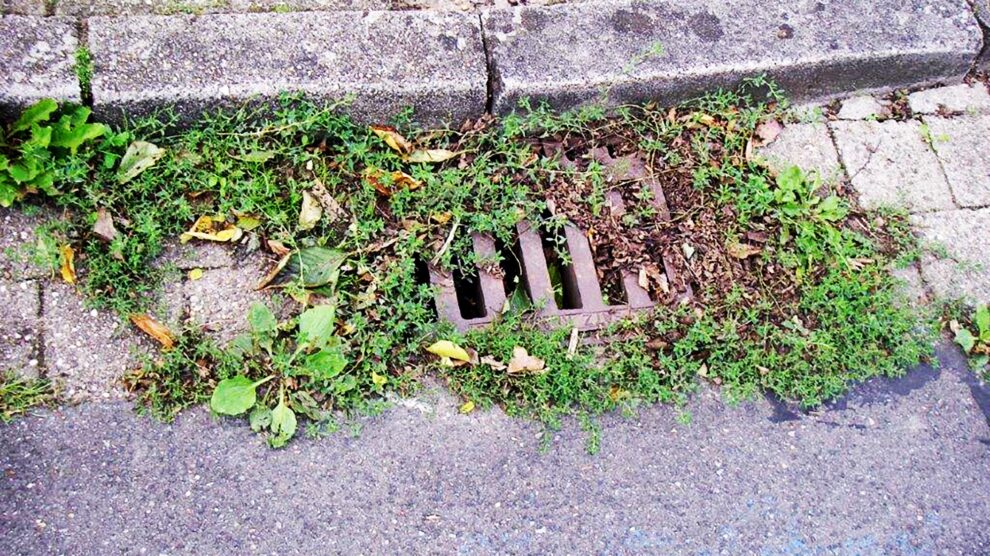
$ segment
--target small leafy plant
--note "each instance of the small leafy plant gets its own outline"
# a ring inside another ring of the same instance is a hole
[[[55,391],[52,383],[48,380],[24,378],[11,371],[0,373],[0,423],[7,423],[17,416],[25,413],[31,408],[49,403],[55,398]]]
[[[40,192],[53,196],[58,194],[56,185],[65,170],[64,165],[69,155],[74,155],[83,144],[104,134],[107,127],[98,123],[87,123],[91,110],[85,107],[75,107],[68,110],[56,121],[50,121],[59,106],[53,99],[43,99],[24,111],[19,119],[9,126],[5,133],[0,134],[0,206],[7,207],[29,194]]]
[[[950,328],[954,333],[954,340],[970,358],[970,365],[976,371],[985,370],[990,362],[990,305],[981,305],[975,312],[972,322],[972,329],[961,324],[956,320],[950,321]]]
[[[323,418],[318,402],[310,392],[342,393],[357,386],[355,377],[341,374],[348,364],[341,341],[335,334],[335,306],[329,303],[313,306],[302,312],[296,320],[280,326],[271,310],[262,303],[254,303],[249,312],[250,334],[236,338],[229,349],[234,355],[241,357],[248,372],[221,381],[213,392],[210,402],[211,409],[218,414],[236,416],[251,411],[249,418],[252,429],[258,432],[269,430],[269,443],[274,447],[284,446],[295,434],[297,426],[296,412],[302,413],[315,420]],[[268,385],[259,401],[258,390]],[[295,335],[285,333],[295,328]]]

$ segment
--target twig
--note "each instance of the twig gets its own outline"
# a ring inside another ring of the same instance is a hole
[[[456,231],[460,224],[459,217],[455,217],[453,225],[444,243],[441,248],[433,258],[431,261],[432,264],[436,264],[442,256],[447,250],[452,242]]]

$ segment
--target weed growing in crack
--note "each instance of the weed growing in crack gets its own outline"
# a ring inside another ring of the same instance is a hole
[[[32,408],[47,405],[54,401],[56,394],[53,384],[49,380],[27,378],[19,376],[11,369],[0,374],[0,423],[8,423],[16,417],[25,414]]]

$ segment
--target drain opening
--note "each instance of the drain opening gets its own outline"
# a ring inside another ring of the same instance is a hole
[[[487,313],[479,275],[477,269],[469,274],[462,271],[460,264],[455,264],[452,274],[458,307],[462,318],[469,319],[486,317]]]
[[[550,280],[557,306],[562,309],[580,309],[583,305],[573,267],[561,258],[561,252],[566,253],[570,256],[563,227],[558,225],[555,230],[550,230],[545,226],[540,228],[540,235]]]
[[[422,287],[429,287],[433,285],[431,281],[429,266],[425,260],[416,258],[414,264],[414,280],[416,284]],[[436,305],[435,303],[430,303],[428,306],[434,318],[439,318]]]

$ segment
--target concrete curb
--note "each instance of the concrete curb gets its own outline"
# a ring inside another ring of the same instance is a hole
[[[656,99],[668,105],[718,87],[733,87],[747,77],[765,74],[777,81],[794,101],[819,101],[856,92],[959,82],[979,61],[988,64],[979,14],[966,0],[860,0],[838,3],[795,3],[791,0],[686,0],[675,4],[657,0],[595,0],[544,7],[524,7],[471,14],[445,12],[365,11],[94,17],[83,20],[93,61],[92,102],[97,115],[112,121],[172,105],[187,120],[207,109],[239,104],[247,100],[270,101],[281,91],[300,91],[320,102],[355,96],[349,112],[362,121],[383,121],[410,105],[418,122],[428,125],[457,122],[487,112],[511,113],[521,99],[544,100],[558,110],[604,101],[608,106]],[[70,18],[6,16],[0,20],[0,48],[13,54],[0,60],[0,109],[18,108],[42,95],[79,102],[79,85],[72,74],[75,32]],[[33,53],[46,47],[51,51],[45,63],[37,63]]]

